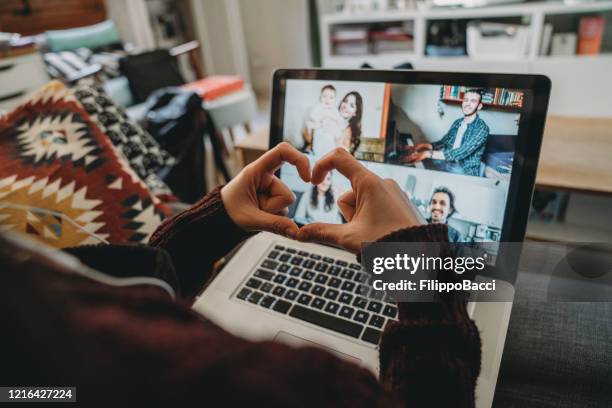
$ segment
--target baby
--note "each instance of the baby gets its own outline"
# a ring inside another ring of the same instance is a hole
[[[309,133],[313,136],[312,147],[313,153],[317,156],[321,156],[332,150],[336,146],[337,142],[342,136],[342,132],[345,126],[344,121],[338,111],[336,104],[336,90],[333,85],[329,84],[321,88],[319,103],[312,108],[308,116],[306,125]]]

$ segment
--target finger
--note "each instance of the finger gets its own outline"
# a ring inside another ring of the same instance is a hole
[[[327,154],[317,162],[314,167],[311,182],[316,185],[322,182],[329,171],[336,169],[342,174],[350,180],[352,184],[356,183],[358,177],[369,171],[343,148],[337,148]]]
[[[346,227],[346,224],[311,223],[306,225],[299,229],[297,233],[296,239],[300,241],[309,242],[316,242],[334,245],[337,246],[341,246],[343,231]]]
[[[266,191],[258,193],[259,208],[267,212],[275,213],[291,204],[295,201],[295,196],[291,190],[281,181],[277,177],[273,177]]]
[[[296,167],[301,178],[306,182],[310,182],[310,164],[307,157],[292,146],[289,143],[283,142],[267,152],[252,164],[261,173],[273,173],[285,162],[292,164]]]
[[[298,231],[297,224],[285,216],[272,214],[261,210],[258,210],[253,212],[253,220],[256,220],[252,229],[266,231],[293,238],[295,238]]]
[[[338,206],[344,217],[347,221],[351,221],[353,217],[355,212],[356,202],[356,196],[353,191],[347,191],[340,196],[337,201]]]

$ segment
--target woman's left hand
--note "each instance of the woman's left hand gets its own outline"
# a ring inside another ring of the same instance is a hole
[[[274,175],[276,171],[285,161],[296,167],[301,178],[306,182],[310,182],[310,165],[307,157],[289,144],[284,142],[267,152],[260,158],[247,166],[221,190],[221,197],[227,212],[234,223],[245,230],[254,231],[264,230],[293,238],[297,234],[298,228],[296,224],[284,215],[288,206],[294,202],[295,196],[287,186]]]

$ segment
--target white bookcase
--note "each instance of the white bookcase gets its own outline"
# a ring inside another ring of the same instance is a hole
[[[376,68],[387,69],[404,62],[411,62],[415,69],[484,72],[529,73],[544,74],[551,78],[553,84],[549,113],[555,115],[593,117],[612,117],[612,82],[609,77],[612,70],[612,53],[593,55],[551,56],[539,54],[546,18],[551,16],[573,14],[580,15],[599,12],[612,13],[612,0],[593,2],[582,2],[570,5],[555,2],[527,3],[477,8],[441,8],[377,11],[360,14],[336,13],[322,14],[320,22],[320,33],[322,65],[329,68],[356,68],[366,62]],[[496,19],[518,17],[529,30],[529,45],[526,55],[519,57],[475,57],[463,56],[449,57],[428,56],[425,52],[428,22],[435,20]],[[332,48],[331,33],[334,27],[399,21],[411,21],[413,26],[413,51],[354,55],[335,55]],[[612,30],[611,23],[604,30]]]

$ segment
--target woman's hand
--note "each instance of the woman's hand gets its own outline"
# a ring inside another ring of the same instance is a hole
[[[319,184],[330,170],[336,169],[350,180],[353,190],[342,194],[338,200],[338,205],[348,223],[344,224],[335,224],[315,223],[306,225],[299,230],[296,238],[301,241],[314,241],[326,243],[342,247],[354,253],[360,252],[362,242],[372,242],[394,231],[414,226],[423,225],[427,223],[394,180],[388,179],[384,180],[368,170],[343,148],[338,148],[326,155],[314,165],[312,177],[312,184]]]
[[[299,228],[294,222],[285,216],[287,206],[294,202],[296,196],[273,173],[285,162],[295,165],[301,178],[306,182],[310,181],[310,167],[308,158],[289,144],[284,142],[267,152],[260,158],[247,166],[221,190],[221,197],[227,212],[234,223],[245,230],[256,231],[264,230],[294,238]]]

